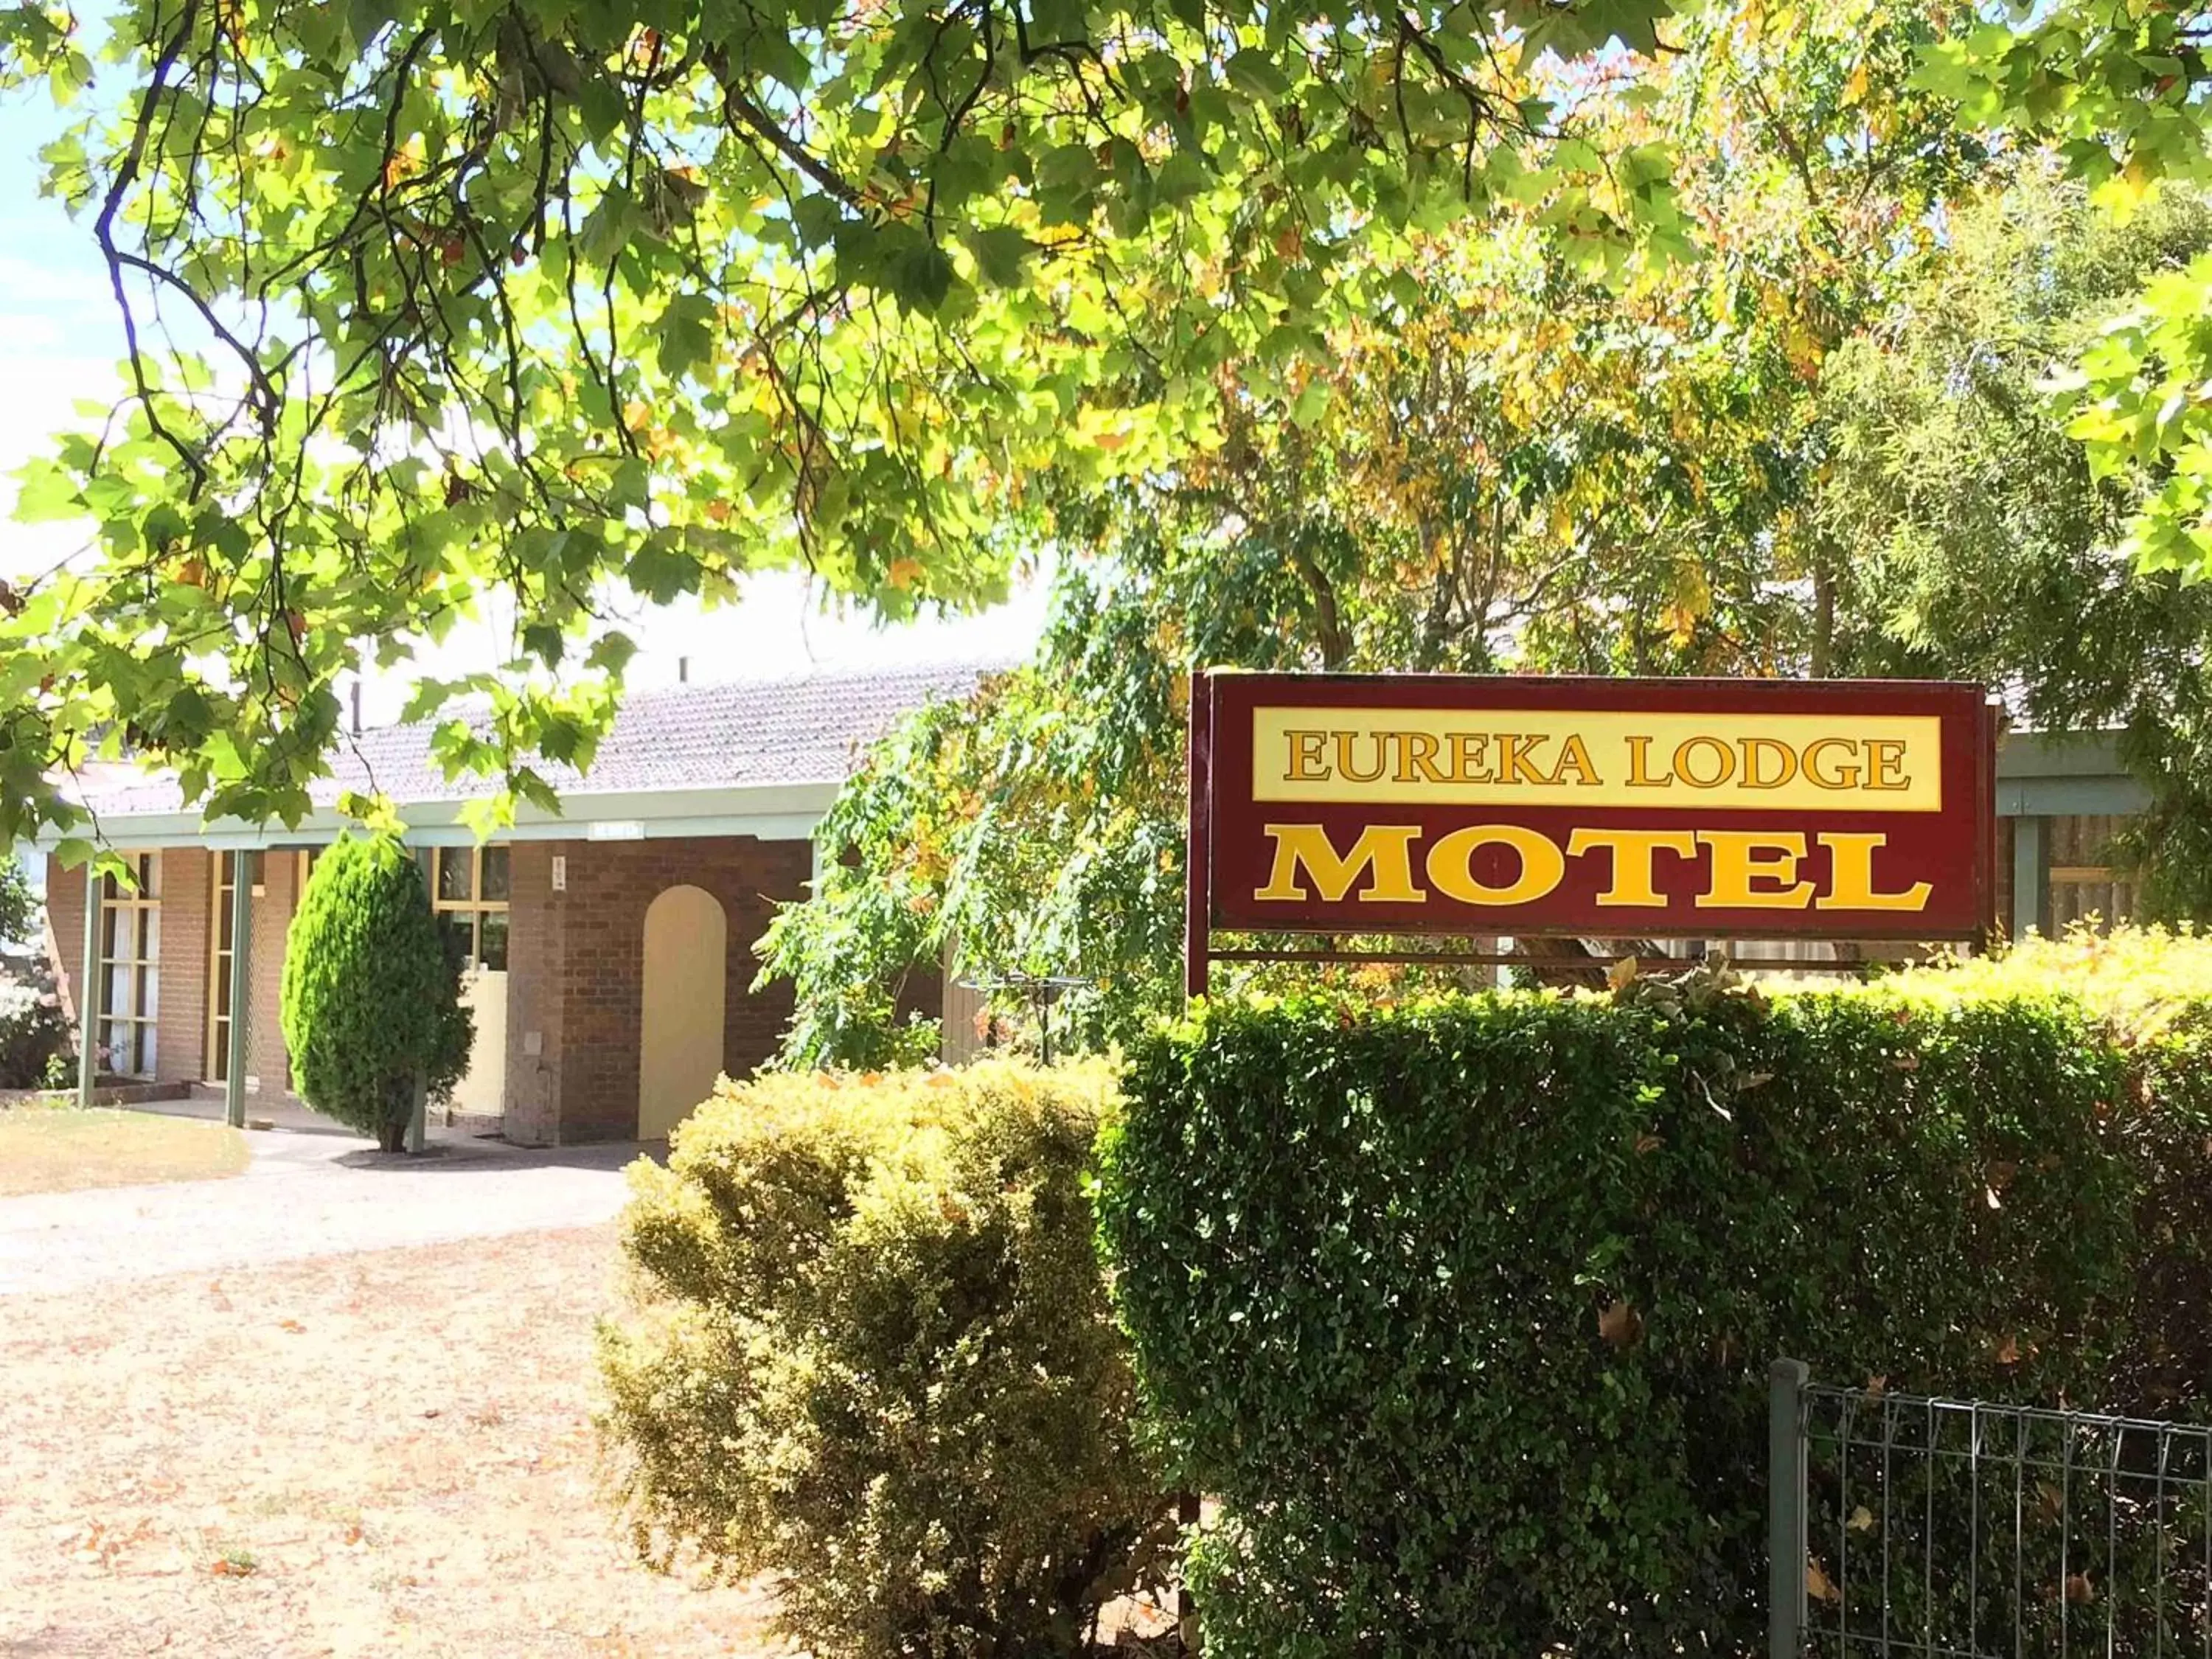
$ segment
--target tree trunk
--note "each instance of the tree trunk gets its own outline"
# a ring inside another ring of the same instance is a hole
[[[1828,567],[1825,546],[1816,556],[1813,573],[1815,605],[1809,667],[1811,678],[1824,679],[1832,676],[1834,662],[1835,602],[1834,583]]]
[[[1315,606],[1316,637],[1322,652],[1323,669],[1333,672],[1341,669],[1349,653],[1349,644],[1342,628],[1337,597],[1333,584],[1306,550],[1296,544],[1294,530],[1288,551],[1292,565],[1308,587]]]
[[[1609,966],[1622,957],[1637,957],[1672,968],[1686,968],[1693,964],[1668,958],[1656,941],[1618,939],[1595,941],[1603,953],[1591,950],[1592,941],[1570,938],[1533,938],[1516,939],[1516,951],[1541,977],[1595,990],[1606,988]]]
[[[1602,989],[1606,983],[1606,962],[1593,956],[1583,941],[1573,939],[1544,938],[1516,939],[1515,951],[1547,981],[1577,985],[1585,988]]]
[[[408,1139],[412,1116],[412,1092],[410,1085],[404,1083],[387,1083],[384,1091],[383,1109],[378,1128],[379,1151],[387,1153],[401,1153],[408,1151]]]

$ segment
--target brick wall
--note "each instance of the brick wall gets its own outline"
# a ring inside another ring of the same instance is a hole
[[[652,900],[668,887],[688,884],[702,888],[723,903],[727,926],[724,1066],[731,1076],[746,1076],[774,1052],[792,1011],[787,987],[757,994],[749,988],[757,969],[752,950],[780,902],[802,899],[811,869],[811,843],[735,838],[686,838],[618,842],[518,843],[513,866],[508,1036],[509,1134],[517,1139],[577,1141],[626,1138],[636,1133],[644,917]],[[567,891],[550,890],[551,860],[567,859]],[[528,1053],[533,1032],[538,1054]]]
[[[281,1029],[281,989],[283,951],[297,898],[299,854],[295,850],[271,850],[246,860],[246,871],[258,873],[263,891],[252,896],[248,983],[247,1078],[258,1083],[258,1094],[265,1097],[284,1094],[290,1089],[289,1063]]]
[[[562,988],[557,967],[565,958],[566,896],[551,893],[552,858],[558,852],[573,858],[569,844],[515,842],[510,849],[510,923],[507,1008],[505,1132],[509,1139],[527,1144],[550,1144],[558,1138],[562,1069]]]
[[[213,855],[200,848],[171,848],[161,850],[161,971],[157,1010],[157,1080],[196,1081],[206,1074],[204,1066]]]
[[[46,894],[47,925],[47,951],[54,969],[57,991],[66,1016],[75,1028],[78,1020],[78,981],[82,956],[85,879],[83,871],[67,869],[50,854],[46,860]]]

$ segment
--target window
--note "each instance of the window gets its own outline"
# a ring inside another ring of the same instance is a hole
[[[117,1075],[151,1077],[155,1070],[159,970],[161,860],[157,854],[125,854],[135,877],[135,886],[126,887],[111,873],[102,878],[99,938],[99,1041],[107,1070]]]
[[[465,967],[495,972],[507,971],[508,951],[509,849],[505,845],[469,848],[438,848],[433,851],[432,887],[434,908],[449,946]]]

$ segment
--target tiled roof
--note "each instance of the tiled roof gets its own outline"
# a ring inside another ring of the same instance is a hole
[[[839,781],[849,774],[860,749],[884,734],[902,713],[935,699],[965,696],[987,674],[1006,665],[967,663],[879,671],[837,671],[774,679],[675,687],[627,695],[587,775],[555,766],[540,768],[562,795],[781,786]],[[400,805],[463,799],[488,792],[483,780],[468,776],[449,781],[428,753],[434,720],[372,729],[343,739],[331,758],[334,775],[311,786],[317,805],[332,805],[343,791],[380,791]],[[177,812],[185,808],[173,778],[108,765],[88,778],[83,800],[103,816]]]

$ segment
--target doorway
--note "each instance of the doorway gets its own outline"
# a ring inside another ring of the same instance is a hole
[[[709,1096],[723,1066],[727,926],[723,907],[713,895],[696,886],[681,885],[663,890],[649,905],[644,924],[641,1000],[638,1135],[641,1139],[660,1139]]]
[[[462,966],[461,1002],[471,1013],[474,1032],[468,1066],[452,1092],[448,1112],[477,1116],[498,1116],[503,1113],[507,1062],[507,984],[511,866],[509,848],[502,845],[434,848],[431,872],[434,911],[450,951]]]

